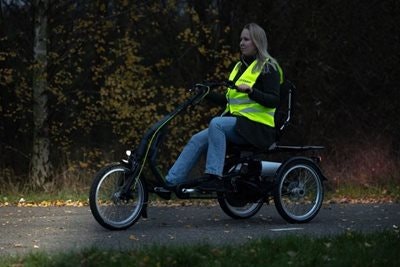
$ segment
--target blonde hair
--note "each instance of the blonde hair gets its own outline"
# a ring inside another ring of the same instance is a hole
[[[257,49],[257,56],[256,54],[257,63],[255,66],[254,71],[263,69],[265,64],[267,68],[271,65],[276,71],[278,68],[278,64],[277,60],[270,55],[268,51],[268,42],[266,34],[263,28],[258,25],[259,24],[254,23],[250,23],[246,25],[243,28],[249,30],[250,36],[253,42]]]

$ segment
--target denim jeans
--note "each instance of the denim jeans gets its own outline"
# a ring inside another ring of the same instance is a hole
[[[225,158],[226,148],[227,141],[238,144],[247,144],[246,140],[235,131],[236,117],[215,117],[210,122],[208,128],[201,131],[192,136],[190,140],[186,145],[178,158],[167,174],[166,179],[169,183],[176,184],[181,183],[185,181],[189,173],[199,159],[202,154],[206,152],[206,160],[205,173],[220,176],[222,177]]]

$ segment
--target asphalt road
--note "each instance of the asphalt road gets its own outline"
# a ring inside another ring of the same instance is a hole
[[[134,226],[124,231],[110,231],[103,228],[94,220],[88,207],[23,207],[0,207],[0,255],[9,255],[22,254],[33,251],[44,251],[49,252],[78,250],[92,247],[111,248],[120,250],[131,249],[157,244],[169,245],[178,244],[208,243],[214,245],[242,243],[262,237],[276,237],[287,234],[314,236],[324,236],[335,235],[349,231],[367,232],[380,231],[386,229],[398,231],[400,226],[400,204],[325,204],[315,219],[308,224],[288,224],[279,215],[273,205],[264,206],[257,215],[249,219],[243,220],[234,220],[223,213],[219,206],[211,206],[149,207],[147,220],[142,218]]]

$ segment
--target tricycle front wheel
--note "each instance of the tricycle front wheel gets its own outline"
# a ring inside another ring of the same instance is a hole
[[[104,227],[111,230],[121,230],[126,229],[133,225],[141,216],[145,203],[147,203],[148,193],[141,178],[138,178],[136,182],[133,184],[128,193],[123,193],[122,190],[132,172],[122,164],[113,164],[100,170],[96,175],[90,190],[89,201],[91,212],[98,223]]]

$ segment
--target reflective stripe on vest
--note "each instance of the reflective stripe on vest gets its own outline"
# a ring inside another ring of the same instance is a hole
[[[268,108],[249,98],[247,93],[243,93],[229,87],[226,95],[227,101],[227,105],[226,112],[230,112],[231,114],[239,116],[243,116],[253,121],[257,122],[273,127],[275,126],[274,117],[275,112],[275,108]],[[262,70],[253,71],[254,66],[256,65],[257,61],[255,60],[244,72],[234,84],[237,85],[245,84],[252,87],[256,81]],[[238,62],[229,76],[229,80],[233,80],[237,74],[240,67],[241,62]],[[279,66],[278,69],[282,82],[282,72]]]

